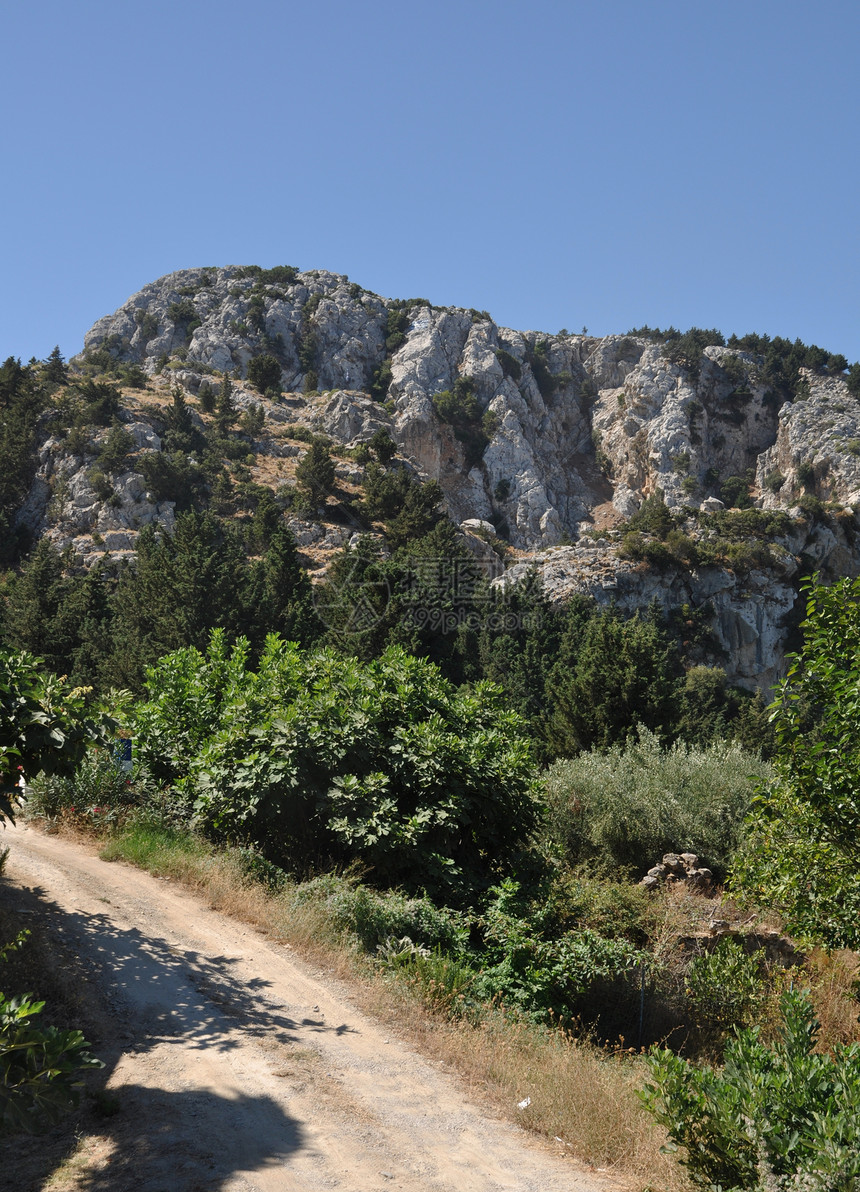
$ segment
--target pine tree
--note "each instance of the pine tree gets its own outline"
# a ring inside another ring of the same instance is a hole
[[[195,430],[192,414],[185,399],[184,391],[177,384],[172,391],[172,404],[167,414],[167,429],[164,439],[164,450],[171,452],[179,451],[187,454],[191,452],[194,446]]]
[[[44,374],[45,379],[48,383],[61,385],[67,383],[68,379],[68,369],[63,356],[57,344],[45,361]]]
[[[66,561],[49,540],[42,538],[19,574],[8,585],[5,624],[6,644],[36,654],[44,659],[47,668],[56,674],[68,674],[72,668],[75,649],[79,643],[76,627],[67,614],[67,603],[76,582],[65,574]]]
[[[319,505],[323,504],[327,495],[333,490],[335,481],[335,464],[331,457],[329,448],[318,440],[314,440],[310,445],[309,449],[298,465],[296,471],[296,481],[300,488],[304,490],[313,501]]]
[[[221,384],[216,402],[215,413],[215,425],[219,436],[225,436],[236,420],[237,414],[232,398],[233,386],[229,375],[225,373]]]
[[[127,569],[120,577],[112,603],[115,615],[112,629],[114,641],[107,679],[113,684],[140,690],[146,666],[155,662],[162,654],[189,645],[204,649],[213,628],[223,627],[232,633],[241,633],[250,571],[237,532],[211,515],[190,511],[177,518],[174,533],[157,538],[150,527],[145,527],[138,537],[136,567]]]
[[[245,596],[245,613],[242,623],[242,631],[257,648],[261,648],[268,633],[277,632],[283,639],[307,645],[318,639],[322,629],[314,604],[311,584],[307,574],[300,564],[294,538],[286,527],[280,526],[272,532],[269,546],[264,557],[253,564]]]

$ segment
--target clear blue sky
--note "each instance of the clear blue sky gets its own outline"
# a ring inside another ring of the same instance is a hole
[[[520,328],[622,332],[637,324],[697,326],[795,336],[860,360],[858,154],[860,7],[855,0],[722,0],[718,4],[672,0],[465,0],[428,3],[264,0],[149,0],[144,5],[102,0],[33,0],[3,5],[0,139],[5,167],[1,195],[0,358],[77,352],[88,327],[150,280],[181,267],[235,263],[332,269],[382,294],[487,309],[501,323]]]

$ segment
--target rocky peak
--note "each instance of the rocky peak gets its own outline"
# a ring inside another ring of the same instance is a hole
[[[858,573],[856,505],[860,505],[860,405],[842,377],[805,370],[792,391],[775,384],[762,357],[736,347],[710,346],[693,351],[682,340],[666,343],[647,335],[553,335],[500,327],[486,312],[383,298],[333,272],[235,267],[180,270],[150,284],[92,327],[76,365],[87,371],[136,368],[163,404],[176,384],[191,396],[231,375],[239,410],[258,403],[265,413],[266,436],[248,445],[256,482],[286,484],[307,446],[288,436],[291,425],[323,432],[345,448],[354,448],[383,427],[394,438],[401,460],[423,478],[439,481],[450,515],[500,584],[536,566],[557,598],[581,591],[632,610],[648,603],[710,609],[715,638],[731,657],[732,677],[749,685],[771,683],[781,668],[785,620],[795,603],[797,575],[814,565],[833,575]],[[110,501],[92,485],[98,435],[88,456],[72,457],[51,439],[43,443],[39,476],[20,515],[25,524],[93,555],[91,537],[131,551],[140,525],[171,525],[172,503],[155,500],[138,469],[113,478]],[[650,497],[662,500],[681,538],[657,566],[647,533],[632,554],[619,531]],[[742,522],[724,523],[725,508],[735,503],[788,518],[769,556],[742,553]],[[158,422],[131,393],[120,415],[140,454],[161,450]],[[299,534],[334,548],[349,540],[349,533],[304,527]],[[343,475],[360,484],[362,469],[342,464]],[[498,554],[508,549],[508,572],[499,576]],[[481,522],[496,528],[498,543],[489,543]]]

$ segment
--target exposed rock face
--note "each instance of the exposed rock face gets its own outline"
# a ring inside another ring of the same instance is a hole
[[[583,538],[577,545],[529,554],[509,567],[495,583],[505,585],[518,582],[533,568],[537,570],[551,599],[562,601],[576,595],[591,597],[604,606],[614,605],[629,615],[656,603],[667,611],[688,606],[694,610],[707,606],[710,611],[710,628],[718,654],[723,654],[733,681],[749,687],[770,687],[782,673],[787,621],[796,601],[797,591],[790,581],[798,568],[793,556],[787,555],[780,569],[754,570],[738,575],[724,567],[652,569],[616,556],[617,544],[611,540],[596,542]]]
[[[188,370],[174,374],[194,389],[194,363],[246,376],[249,360],[264,353],[278,356],[283,388],[344,391],[322,416],[322,428],[339,439],[362,440],[388,421],[379,403],[364,397],[385,360],[390,366],[386,397],[395,404],[392,432],[401,450],[425,475],[441,482],[453,518],[480,517],[506,523],[509,540],[517,548],[547,547],[578,534],[600,506],[615,523],[630,515],[644,498],[661,489],[670,508],[703,501],[714,478],[754,471],[763,506],[789,508],[796,502],[798,465],[811,459],[828,498],[854,505],[860,492],[860,408],[839,379],[812,378],[810,400],[777,406],[751,355],[719,347],[707,348],[697,373],[666,358],[662,347],[630,336],[548,336],[502,328],[476,312],[406,303],[407,329],[389,358],[386,340],[388,314],[404,305],[368,293],[342,276],[319,271],[272,283],[239,268],[179,271],[146,286],[114,314],[99,320],[85,338],[87,349],[101,348],[152,373],[171,354],[185,358]],[[481,412],[490,412],[493,431],[479,461],[473,463],[454,429],[435,415],[432,397],[453,388],[459,378],[471,378]],[[777,470],[786,476],[781,490],[771,490]]]
[[[384,428],[394,439],[401,458],[422,477],[440,482],[451,518],[462,525],[465,542],[496,584],[512,583],[536,566],[554,599],[581,592],[630,612],[656,601],[666,608],[707,609],[731,679],[750,686],[771,684],[781,671],[787,620],[795,604],[797,576],[816,567],[831,575],[859,573],[855,505],[860,506],[860,405],[840,378],[808,375],[806,400],[784,401],[766,386],[758,357],[724,347],[708,347],[697,362],[671,360],[665,346],[632,336],[545,335],[499,327],[484,313],[383,299],[335,273],[231,268],[184,270],[149,284],[87,333],[85,352],[140,366],[166,394],[176,382],[193,396],[215,371],[233,375],[238,409],[260,402],[266,411],[266,431],[249,445],[262,480],[276,488],[307,449],[286,433],[296,423],[354,447]],[[721,512],[720,485],[728,477],[747,478],[757,508],[786,511],[793,519],[764,569],[673,565],[660,569],[619,557],[617,527],[637,511],[645,498],[661,492],[669,509],[702,511],[685,529],[707,540],[707,515]],[[107,503],[91,486],[92,458],[64,455],[61,443],[45,440],[37,479],[19,515],[19,523],[93,558],[93,530],[112,551],[130,551],[142,525],[172,525],[173,503],[155,501],[136,470],[110,478],[113,495]],[[249,363],[258,356],[276,357],[284,396],[262,396],[247,382]],[[161,450],[159,429],[139,408],[121,414],[138,453]],[[307,550],[348,544],[356,527],[317,528],[305,523],[294,528]],[[809,493],[844,508],[824,525],[798,507]],[[439,417],[444,393],[468,397],[460,412]],[[337,474],[345,483],[361,483],[361,467],[341,463]],[[490,528],[514,549],[505,572]],[[609,533],[598,543],[585,535],[595,530]]]

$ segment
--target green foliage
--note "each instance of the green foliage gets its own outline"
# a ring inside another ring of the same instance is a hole
[[[388,310],[385,345],[387,355],[391,357],[406,340],[406,331],[410,322],[409,314],[407,309],[394,307]]]
[[[180,453],[187,455],[204,447],[203,435],[196,429],[194,419],[186,401],[183,390],[179,385],[175,385],[172,394],[172,403],[166,414],[166,426],[162,446],[163,452],[173,455]],[[179,464],[183,466],[187,468],[187,464]]]
[[[453,390],[444,390],[432,396],[432,403],[435,411],[439,418],[456,426],[462,426],[476,421],[480,418],[481,410],[472,378],[463,376],[457,378]]]
[[[397,548],[427,535],[441,522],[443,515],[441,511],[442,495],[440,486],[434,481],[423,483],[416,480],[401,466],[385,470],[371,462],[366,469],[364,480],[364,497],[358,510],[369,522],[380,520],[385,523],[387,536],[392,547]]]
[[[618,552],[620,557],[643,562],[654,568],[663,569],[675,565],[689,568],[697,565],[701,558],[700,544],[679,529],[672,529],[665,535],[665,541],[655,540],[640,533],[627,531],[623,537]]]
[[[29,814],[54,819],[63,811],[68,810],[95,818],[104,823],[106,813],[131,806],[137,801],[131,781],[119,764],[114,752],[107,748],[95,748],[88,751],[73,773],[62,775],[39,775],[28,786],[27,810]]]
[[[503,370],[504,374],[515,382],[518,382],[522,376],[522,367],[519,361],[510,353],[503,349],[497,349],[495,354]]]
[[[391,891],[376,891],[365,885],[332,876],[311,881],[298,888],[297,896],[302,900],[323,894],[325,905],[335,925],[357,937],[363,948],[372,953],[391,939],[402,941],[407,937],[412,944],[425,948],[440,948],[449,951],[460,951],[466,943],[467,928],[464,915],[445,907],[439,907],[426,896],[410,897]]]
[[[547,359],[547,341],[540,340],[535,343],[534,348],[526,350],[526,360],[530,367],[535,380],[542,397],[548,401],[563,382],[569,382],[571,378],[569,374],[554,376],[551,371]]]
[[[269,631],[277,631],[294,640],[311,641],[319,634],[308,577],[298,562],[294,540],[281,522],[281,511],[266,488],[251,502],[254,512],[245,529],[249,545],[258,558],[250,559],[237,524],[223,526],[210,514],[179,514],[173,533],[156,536],[149,527],[141,531],[136,566],[116,569],[107,561],[82,574],[69,568],[47,539],[41,541],[20,573],[7,587],[6,638],[11,646],[40,650],[48,668],[59,674],[72,674],[77,682],[140,689],[144,668],[165,652],[190,643],[205,645],[212,629],[220,624],[236,633],[241,629],[258,649]],[[146,453],[143,459],[161,459],[164,453]]]
[[[216,400],[215,395],[208,381],[204,381],[200,386],[198,394],[198,399],[200,406],[204,413],[211,414],[215,411],[215,404]]]
[[[66,558],[56,551],[48,539],[42,538],[20,572],[7,586],[5,635],[7,643],[14,648],[38,652],[44,660],[46,669],[57,674],[72,675],[75,683],[89,684],[95,678],[93,665],[104,649],[109,585],[101,565],[96,565],[83,575],[66,568]]]
[[[247,322],[256,332],[264,332],[265,328],[265,299],[262,293],[254,292],[249,303],[247,315]]]
[[[852,396],[856,397],[860,396],[860,362],[856,362],[849,367],[846,381],[847,387]]]
[[[57,344],[44,362],[44,379],[49,383],[55,385],[64,385],[68,380],[68,368]]]
[[[547,771],[544,779],[550,835],[561,845],[567,862],[629,867],[642,874],[669,851],[694,851],[716,872],[723,872],[736,852],[743,835],[743,823],[754,794],[754,772],[762,773],[763,763],[737,745],[721,742],[702,748],[692,748],[681,742],[664,749],[654,734],[640,728],[637,741],[602,752],[594,750],[571,759],[556,761]]]
[[[760,378],[772,392],[777,406],[787,400],[796,399],[802,395],[803,381],[800,370],[805,367],[819,373],[825,371],[831,358],[836,363],[839,359],[815,345],[806,345],[799,339],[792,341],[782,338],[752,333],[739,338],[733,334],[728,341],[728,346],[755,353],[761,357],[761,363],[758,368]]]
[[[811,580],[804,585],[808,611],[801,628],[804,638],[802,649],[790,656],[787,677],[777,688],[771,716],[778,742],[774,778],[759,790],[750,816],[748,845],[738,859],[733,874],[734,888],[745,898],[781,911],[790,930],[838,947],[860,946],[860,743],[856,727],[860,721],[860,581],[844,579],[827,589]]]
[[[281,366],[279,361],[275,356],[267,354],[253,356],[248,363],[247,380],[262,393],[269,391],[281,392]]]
[[[695,380],[699,377],[704,348],[708,346],[722,346],[726,343],[723,335],[716,329],[702,329],[694,327],[683,333],[671,329],[666,333],[665,344],[665,355],[671,361],[682,365]]]
[[[703,745],[725,738],[736,738],[749,749],[769,757],[773,750],[773,743],[764,712],[764,704],[760,697],[742,689],[729,687],[725,671],[721,667],[698,665],[690,668],[686,673],[680,694],[679,715],[674,727],[679,739],[691,744]]]
[[[330,449],[316,439],[310,444],[309,449],[296,467],[296,484],[318,505],[324,504],[326,497],[334,490],[336,475],[334,462],[331,457]]]
[[[460,376],[455,382],[453,390],[444,390],[434,395],[431,400],[437,416],[452,425],[456,438],[464,445],[466,464],[469,469],[480,461],[496,426],[492,421],[485,425],[480,406],[473,380],[467,376]]]
[[[798,992],[784,994],[782,1035],[772,1048],[763,1044],[757,1028],[739,1031],[726,1047],[723,1068],[697,1067],[668,1051],[655,1049],[648,1058],[652,1081],[640,1096],[659,1124],[666,1128],[674,1146],[683,1148],[683,1162],[696,1185],[712,1192],[759,1192],[763,1189],[785,1192],[801,1187],[830,1192],[851,1192],[860,1176],[860,1045],[838,1046],[831,1057],[813,1052],[818,1027],[808,997]]]
[[[370,439],[367,445],[375,454],[380,463],[384,466],[391,462],[395,455],[397,450],[396,444],[385,428],[379,428]]]
[[[178,301],[174,301],[168,308],[168,317],[174,324],[179,332],[189,339],[193,333],[201,324],[194,302],[190,297],[181,297]]]
[[[448,523],[441,521],[428,532],[413,537],[409,525],[416,527],[424,515],[418,506],[406,509],[389,523],[388,533],[399,543],[397,551],[385,558],[376,540],[365,536],[353,550],[344,551],[331,565],[324,588],[317,590],[329,629],[328,640],[358,658],[371,659],[391,644],[399,644],[413,654],[438,663],[452,681],[462,682],[461,631],[474,612],[476,595],[484,599],[482,575]],[[417,496],[421,498],[426,486],[421,487]]]
[[[177,518],[173,535],[161,534],[157,539],[150,526],[140,532],[135,568],[122,571],[112,598],[111,630],[114,646],[105,678],[114,685],[135,690],[140,688],[144,668],[166,652],[191,644],[204,647],[213,628],[220,626],[235,630],[243,617],[248,578],[246,557],[236,528],[223,526],[212,515],[189,512]]]
[[[10,562],[15,555],[20,544],[20,536],[10,532],[11,523],[32,482],[37,466],[36,448],[38,419],[47,405],[49,394],[39,380],[34,369],[30,367],[22,367],[19,360],[9,357],[0,368],[0,562]]]
[[[728,507],[747,508],[753,506],[750,491],[752,478],[749,474],[744,476],[729,476],[720,484],[720,498]]]
[[[389,387],[393,378],[392,367],[390,358],[386,357],[374,372],[372,381],[369,387],[369,393],[377,402],[384,402],[387,396]]]
[[[269,285],[288,285],[294,283],[298,275],[298,270],[295,266],[281,265],[266,269],[262,269],[257,276],[259,282]]]
[[[662,492],[658,493],[645,499],[639,509],[628,521],[626,530],[650,534],[660,539],[664,539],[675,523],[671,512],[666,505]]]
[[[158,317],[154,312],[140,308],[135,311],[135,321],[141,329],[141,333],[145,343],[147,343],[158,334],[160,325]]]
[[[79,1030],[62,1030],[55,1027],[38,1028],[32,1021],[42,1010],[45,1003],[32,1000],[32,995],[8,998],[0,992],[0,1135],[20,1132],[41,1133],[79,1103],[80,1083],[78,1072],[104,1065],[87,1051],[89,1045]]]
[[[158,501],[173,500],[180,511],[188,508],[204,493],[206,481],[199,467],[181,451],[164,451],[142,453],[137,462],[137,467]]]
[[[527,900],[518,882],[508,878],[489,892],[490,899],[481,921],[483,945],[480,955],[481,970],[473,985],[474,993],[486,1000],[497,1000],[530,1018],[546,1021],[549,1013],[559,1020],[570,1019],[583,995],[598,981],[616,978],[631,969],[640,959],[639,951],[624,939],[609,938],[589,928],[580,928],[572,932],[559,931],[552,906],[545,902]]]
[[[733,1028],[749,1027],[761,1021],[771,992],[766,980],[764,955],[762,950],[747,952],[739,942],[727,936],[711,951],[693,959],[687,972],[685,990],[688,1004],[693,1012],[696,1033],[706,1045],[710,1038],[722,1038]]]
[[[778,469],[774,469],[769,472],[765,478],[765,485],[771,492],[776,493],[781,489],[785,482],[786,478],[782,472]]]
[[[135,443],[133,437],[122,425],[117,423],[111,429],[99,449],[98,457],[101,467],[108,473],[115,474],[125,470],[128,454],[134,449]]]
[[[328,652],[306,653],[272,636],[267,643],[256,674],[245,673],[235,692],[225,689],[216,732],[193,748],[210,723],[195,707],[212,699],[207,659],[168,655],[148,676],[149,701],[136,715],[135,734],[147,760],[162,755],[189,772],[183,788],[193,797],[196,820],[223,838],[257,844],[272,861],[287,857],[305,866],[316,856],[344,863],[356,860],[370,868],[376,882],[416,891],[424,888],[448,900],[466,897],[509,864],[537,819],[531,792],[531,758],[517,718],[501,706],[501,693],[488,683],[469,693],[452,688],[431,665],[391,648],[377,661],[363,665]]]
[[[108,382],[98,382],[88,378],[78,382],[76,387],[83,402],[76,419],[77,424],[83,426],[97,425],[102,426],[110,426],[119,413],[121,395],[118,388]]]
[[[70,688],[66,681],[41,674],[38,660],[30,655],[0,648],[0,823],[13,817],[19,798],[18,780],[22,775],[28,779],[40,773],[63,775],[70,773],[82,757],[89,742],[103,739],[111,722],[105,717],[92,714],[87,707],[87,690]]]
[[[103,471],[99,468],[93,467],[88,470],[87,475],[87,481],[99,499],[104,502],[108,502],[114,495],[114,488],[110,481]]]
[[[815,467],[810,461],[803,461],[798,465],[796,474],[798,484],[808,491],[815,487],[816,481]]]
[[[163,655],[146,673],[146,687],[149,699],[136,705],[133,715],[137,757],[140,763],[160,781],[171,782],[188,774],[190,765],[203,746],[220,729],[225,709],[232,701],[238,701],[247,677],[249,646],[246,639],[241,638],[231,648],[223,629],[214,629],[205,655],[191,646]]]
[[[666,630],[654,616],[624,618],[613,609],[587,615],[587,619],[572,618],[561,641],[557,660],[546,678],[546,700],[551,710],[543,730],[554,754],[572,755],[585,748],[602,748],[629,737],[638,721],[655,732],[667,733],[676,716],[678,654]]]
[[[261,434],[265,424],[265,412],[261,404],[253,403],[240,415],[239,423],[240,431],[251,438],[256,438]]]
[[[233,399],[233,388],[232,381],[229,375],[225,373],[221,383],[215,405],[215,426],[218,434],[222,436],[227,434],[231,426],[235,423],[237,414]]]

